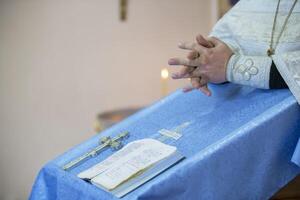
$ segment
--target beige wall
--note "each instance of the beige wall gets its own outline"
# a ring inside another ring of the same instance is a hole
[[[207,34],[210,30],[212,18],[211,14],[210,1],[204,0],[129,0],[128,21],[122,24],[118,18],[118,0],[0,0],[0,125],[1,129],[0,148],[0,199],[26,199],[34,179],[42,165],[56,156],[93,135],[92,124],[95,114],[102,111],[134,105],[147,105],[160,97],[160,69],[167,66],[167,58],[183,53],[176,49],[177,42],[183,40],[192,40],[197,33]],[[170,82],[171,91],[184,83]]]

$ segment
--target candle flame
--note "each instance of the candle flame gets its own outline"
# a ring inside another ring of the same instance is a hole
[[[167,79],[169,77],[169,73],[168,69],[165,68],[161,70],[161,78],[163,79]]]

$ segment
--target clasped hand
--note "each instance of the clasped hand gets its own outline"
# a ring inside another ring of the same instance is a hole
[[[212,37],[205,39],[201,34],[196,37],[197,42],[187,43],[189,42],[179,43],[178,47],[182,49],[189,50],[186,58],[171,58],[168,63],[171,65],[181,65],[182,67],[176,72],[172,74],[172,79],[179,79],[190,78],[191,84],[192,85],[182,89],[186,92],[190,91],[194,89],[198,89],[208,96],[211,96],[211,92],[208,87],[206,83],[213,83],[217,84],[226,82],[226,66],[230,58],[233,53],[229,47],[223,42],[216,38]]]

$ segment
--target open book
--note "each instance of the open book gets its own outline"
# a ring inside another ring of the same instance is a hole
[[[77,175],[82,179],[88,180],[93,184],[111,193],[120,198],[149,180],[168,168],[175,164],[184,158],[177,150],[176,147],[168,145],[154,139],[143,139],[141,140],[133,141],[103,161],[84,171]]]

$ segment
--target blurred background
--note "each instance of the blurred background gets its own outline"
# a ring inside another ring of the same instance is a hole
[[[174,71],[167,64],[167,60],[171,57],[184,55],[184,52],[177,49],[177,42],[182,41],[193,41],[197,33],[207,35],[223,10],[218,0],[150,0],[27,0],[0,0],[0,125],[1,129],[0,146],[0,200],[27,199],[35,177],[42,166],[48,161],[95,134],[93,126],[96,114],[130,108],[144,107],[186,84],[186,81],[173,81],[169,79],[165,70]]]

